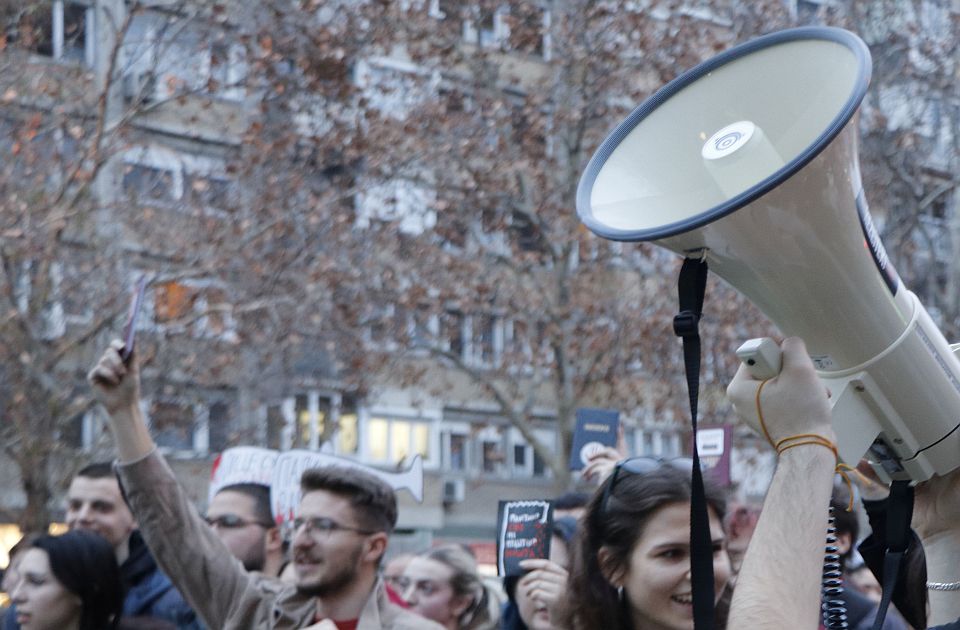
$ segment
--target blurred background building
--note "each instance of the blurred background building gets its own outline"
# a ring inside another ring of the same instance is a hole
[[[421,455],[427,472],[422,505],[401,494],[401,544],[416,549],[435,539],[492,542],[497,500],[550,497],[583,484],[565,470],[574,413],[583,406],[618,409],[631,453],[670,457],[689,453],[691,442],[679,345],[671,333],[677,259],[652,247],[601,241],[579,226],[572,203],[579,173],[608,130],[658,87],[705,58],[753,36],[800,24],[837,25],[856,31],[874,52],[874,79],[860,118],[864,180],[872,210],[897,269],[953,340],[958,336],[957,220],[960,6],[955,0],[700,2],[523,0],[508,2],[430,0],[291,2],[57,0],[4,3],[0,46],[0,317],[0,475],[0,522],[37,529],[60,516],[64,482],[87,460],[112,458],[109,438],[82,376],[123,323],[130,289],[141,272],[152,277],[137,341],[143,368],[143,404],[157,442],[202,508],[213,455],[232,445],[318,449],[393,470]],[[731,352],[744,339],[772,332],[762,316],[728,288],[714,282],[707,293],[702,422],[721,426],[732,418],[721,392],[736,368]],[[742,502],[761,500],[774,460],[747,430],[735,426],[730,450],[732,492]]]

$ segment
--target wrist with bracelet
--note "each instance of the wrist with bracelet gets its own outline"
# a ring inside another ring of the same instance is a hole
[[[846,511],[853,512],[854,500],[853,484],[848,475],[850,471],[860,474],[855,467],[840,462],[838,448],[835,442],[823,435],[814,433],[804,433],[786,437],[774,442],[766,426],[762,410],[760,398],[764,386],[769,379],[761,382],[757,390],[755,401],[757,414],[760,426],[767,440],[780,456],[786,451],[793,448],[806,445],[816,445],[824,447],[833,452],[836,464],[835,472],[839,474],[850,490],[850,501]]]

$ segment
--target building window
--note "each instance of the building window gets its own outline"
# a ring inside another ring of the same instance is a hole
[[[61,421],[57,431],[56,439],[57,443],[62,444],[75,449],[84,449],[89,447],[89,444],[85,442],[84,438],[85,434],[84,430],[87,419],[87,414],[80,414],[66,421]]]
[[[549,13],[536,2],[527,0],[511,3],[510,12],[506,19],[508,31],[507,42],[510,50],[516,52],[549,59],[549,40],[548,36],[549,20]]]
[[[210,61],[208,89],[214,95],[227,100],[239,101],[245,97],[244,83],[247,77],[246,51],[242,45],[219,42],[212,45],[209,51]]]
[[[230,444],[231,433],[230,412],[230,408],[227,402],[219,401],[212,404],[209,409],[208,427],[209,443],[209,450],[212,452],[223,452]]]
[[[94,22],[93,9],[85,3],[55,0],[51,4],[39,10],[29,12],[21,19],[18,36],[26,47],[40,54],[58,60],[85,63],[89,66],[93,66],[93,47],[94,39],[92,29]]]
[[[284,448],[286,428],[286,423],[281,405],[270,405],[266,411],[266,428],[267,448],[276,450],[280,450]]]
[[[169,281],[155,284],[152,291],[153,315],[153,323],[172,332],[190,332],[197,337],[212,337],[228,342],[236,341],[236,325],[225,289],[211,281],[198,280],[186,282]]]
[[[38,317],[42,325],[39,331],[43,339],[48,341],[62,337],[66,332],[66,320],[61,296],[62,266],[59,262],[53,262],[48,268],[48,273],[46,277],[37,278],[33,262],[28,260],[14,267],[18,273],[13,282],[13,295],[17,309],[26,318],[33,319]],[[33,303],[37,298],[33,292],[45,297],[42,303]],[[32,307],[37,311],[31,312]]]
[[[225,178],[200,174],[188,174],[187,179],[187,187],[190,192],[190,199],[197,206],[206,210],[216,212],[226,212],[231,210],[230,194],[231,182]]]
[[[180,188],[176,174],[170,170],[138,164],[127,164],[124,168],[122,183],[122,190],[136,201],[144,203],[175,203],[180,197]]]
[[[352,455],[357,454],[359,447],[359,427],[357,411],[354,403],[349,402],[345,399],[342,404],[339,419],[339,426],[336,437],[337,453],[341,454]]]
[[[501,428],[493,426],[488,426],[477,433],[477,446],[479,453],[480,472],[493,475],[502,475],[506,470],[506,458],[504,438]]]
[[[668,457],[676,457],[681,455],[683,451],[680,434],[674,431],[665,431],[654,429],[645,429],[637,432],[635,438],[637,449],[640,454],[645,456]]]
[[[266,407],[267,446],[279,450],[298,448],[317,450],[327,444],[331,446],[330,450],[343,455],[354,455],[358,453],[360,441],[360,431],[356,402],[353,397],[336,393],[322,393],[318,391],[310,391],[285,399],[281,404]]]
[[[371,461],[383,462],[393,464],[398,464],[409,461],[414,455],[419,454],[425,460],[430,460],[431,425],[423,421],[381,417],[372,417],[367,421],[368,449],[368,456]]]
[[[394,222],[401,234],[418,235],[434,228],[437,222],[437,215],[434,204],[436,197],[435,191],[408,180],[397,179],[384,182],[367,182],[361,186],[355,200],[356,218],[355,224],[358,228],[365,229],[378,222]]]
[[[513,469],[515,474],[519,474],[526,477],[530,474],[529,470],[532,463],[530,455],[531,447],[524,444],[519,444],[515,443],[513,446]]]
[[[194,406],[183,401],[173,400],[153,400],[149,406],[148,415],[150,420],[151,432],[158,447],[172,451],[194,451],[195,435],[198,413]]]
[[[449,432],[445,435],[447,444],[445,451],[446,455],[444,465],[447,470],[454,471],[464,471],[468,470],[469,464],[468,457],[469,437],[465,434]]]
[[[463,28],[464,39],[471,43],[478,44],[482,47],[497,48],[507,43],[507,39],[509,35],[509,27],[507,22],[508,8],[502,5],[493,9],[486,7],[473,7],[473,19],[466,21]]]
[[[464,355],[464,316],[459,310],[446,310],[443,315],[440,324],[440,333],[446,344],[446,346],[450,353],[462,358]]]

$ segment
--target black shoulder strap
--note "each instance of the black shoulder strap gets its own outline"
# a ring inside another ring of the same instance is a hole
[[[881,630],[896,586],[901,563],[910,541],[910,528],[914,499],[914,493],[909,481],[894,481],[891,486],[887,512],[886,539],[882,580],[882,596],[873,625],[873,630]]]
[[[711,630],[714,623],[714,598],[713,549],[705,494],[696,441],[701,350],[699,331],[699,321],[702,313],[708,270],[706,260],[699,258],[686,258],[682,266],[678,283],[680,312],[674,319],[674,332],[682,338],[685,368],[694,437],[691,503],[691,537],[690,541],[691,573],[695,630]]]

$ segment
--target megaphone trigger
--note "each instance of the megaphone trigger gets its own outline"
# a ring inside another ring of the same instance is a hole
[[[736,354],[747,370],[754,379],[762,381],[776,377],[781,372],[782,362],[781,348],[773,339],[767,337],[751,339],[745,342],[737,349]]]

